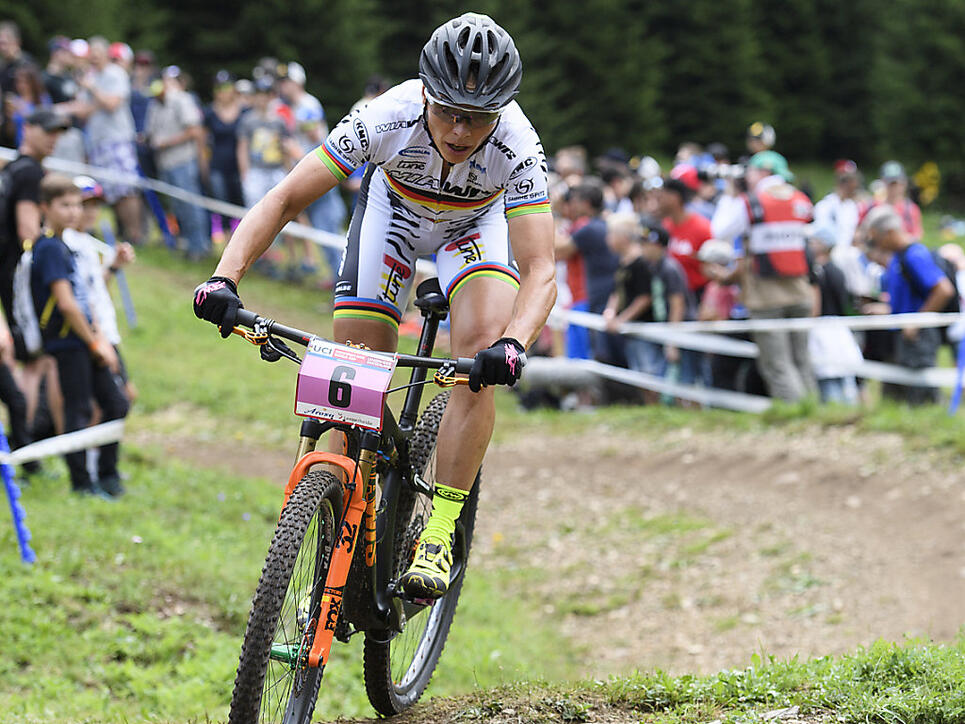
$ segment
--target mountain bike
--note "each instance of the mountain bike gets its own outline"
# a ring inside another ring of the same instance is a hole
[[[440,392],[419,416],[423,385],[432,382],[444,388],[466,383],[473,360],[431,357],[439,325],[449,310],[436,278],[420,283],[415,304],[424,318],[416,355],[390,354],[334,343],[241,308],[233,331],[260,348],[263,360],[276,361],[284,357],[300,364],[295,399],[295,413],[303,417],[296,461],[284,492],[284,503],[252,603],[230,706],[229,722],[310,722],[333,641],[346,642],[360,632],[364,638],[363,670],[366,691],[373,708],[383,716],[395,715],[415,703],[427,687],[444,646],[459,597],[471,543],[480,483],[478,475],[456,526],[451,583],[448,592],[438,600],[410,599],[398,585],[398,578],[408,569],[430,512],[434,481],[435,440],[450,391]],[[316,451],[320,437],[333,430],[344,435],[344,454]],[[407,390],[398,421],[386,403],[388,393]],[[390,389],[395,368],[412,368],[408,384]],[[300,359],[284,341],[305,346],[305,357]]]

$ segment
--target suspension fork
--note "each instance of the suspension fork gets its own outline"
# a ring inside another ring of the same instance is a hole
[[[374,476],[379,438],[377,433],[363,432],[360,453],[357,461],[346,456],[333,453],[312,451],[303,454],[292,470],[285,492],[285,505],[298,483],[313,465],[328,464],[344,471],[347,482],[343,482],[343,490],[347,499],[344,503],[344,515],[338,510],[340,524],[323,589],[319,614],[310,624],[315,629],[305,634],[312,638],[312,645],[308,653],[308,666],[324,668],[329,656],[336,626],[340,616],[343,594],[359,535],[363,515],[367,506],[374,507]]]

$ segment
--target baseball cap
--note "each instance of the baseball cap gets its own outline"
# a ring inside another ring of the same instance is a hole
[[[748,166],[752,168],[756,168],[768,171],[773,174],[782,176],[785,180],[789,181],[794,177],[791,173],[786,159],[780,154],[772,150],[766,150],[757,153],[749,159]]]
[[[227,70],[223,69],[216,72],[214,79],[214,85],[217,87],[230,85],[233,86],[236,80],[235,76]]]
[[[729,150],[725,144],[718,142],[712,142],[706,148],[706,153],[713,157],[714,161],[721,161],[726,160],[729,156]]]
[[[857,175],[858,171],[857,165],[853,160],[845,159],[839,159],[834,163],[833,168],[835,174],[840,177]]]
[[[155,65],[155,57],[152,51],[148,50],[140,50],[135,53],[134,58],[134,63],[138,65]]]
[[[697,253],[697,257],[699,261],[717,264],[723,266],[727,266],[733,261],[734,255],[734,249],[733,244],[717,239],[710,239],[703,243]]]
[[[289,62],[285,68],[285,77],[294,82],[300,86],[304,86],[307,79],[306,72],[303,66],[296,62]]]
[[[88,41],[82,38],[78,38],[70,41],[69,47],[72,54],[79,58],[86,58],[89,53],[89,45]]]
[[[773,127],[762,122],[758,121],[751,124],[747,130],[747,137],[760,139],[765,145],[769,147],[773,146],[776,140],[776,133]]]
[[[611,147],[604,152],[597,160],[606,163],[612,163],[625,165],[629,163],[630,157],[624,149],[617,147]]]
[[[654,243],[666,247],[669,245],[669,234],[658,220],[649,216],[641,216],[642,236],[643,243]]]
[[[25,119],[25,123],[29,125],[40,126],[45,132],[62,131],[67,130],[72,125],[68,117],[48,109],[40,109],[35,111]]]
[[[110,44],[108,53],[110,58],[117,61],[132,62],[134,55],[130,46],[126,43],[117,41]]]
[[[902,181],[906,179],[906,174],[903,166],[899,161],[891,160],[883,164],[880,171],[880,178],[887,182],[898,181]]]
[[[273,89],[274,83],[273,78],[267,74],[262,74],[254,80],[254,90],[257,92],[269,92]]]
[[[51,38],[48,42],[48,52],[52,53],[57,50],[65,50],[70,51],[71,41],[67,37],[60,35]]]
[[[826,226],[817,226],[810,224],[808,230],[808,238],[817,241],[828,248],[833,248],[837,243],[837,239],[834,230]]]
[[[251,95],[254,91],[254,85],[251,80],[243,78],[236,81],[235,86],[236,91],[243,95]]]
[[[690,164],[678,164],[671,169],[670,177],[665,184],[666,189],[674,187],[670,182],[677,181],[693,193],[698,190],[700,185],[697,168]]]
[[[162,71],[162,77],[167,78],[178,78],[181,76],[181,72],[180,68],[176,65],[167,65]]]
[[[73,178],[74,185],[81,191],[83,200],[99,198],[103,198],[104,195],[102,186],[96,180],[89,176],[80,175]]]

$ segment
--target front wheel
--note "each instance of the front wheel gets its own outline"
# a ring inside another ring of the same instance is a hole
[[[230,707],[229,722],[233,724],[269,723],[280,722],[299,724],[311,722],[323,670],[307,666],[307,653],[312,644],[311,623],[320,614],[322,593],[342,513],[342,485],[331,473],[313,471],[306,474],[295,488],[283,510],[253,599]]]
[[[398,714],[415,703],[428,685],[444,647],[460,594],[474,526],[480,481],[478,473],[471,492],[457,522],[456,539],[453,548],[454,565],[450,587],[446,594],[429,606],[406,605],[407,622],[403,631],[387,640],[384,633],[366,633],[364,645],[364,675],[368,699],[378,713],[386,717]],[[412,563],[416,547],[431,510],[431,498],[405,485],[399,495],[393,550],[392,577],[396,582]],[[435,480],[435,446],[438,428],[450,395],[447,391],[436,396],[419,418],[410,446],[411,469],[432,485]]]

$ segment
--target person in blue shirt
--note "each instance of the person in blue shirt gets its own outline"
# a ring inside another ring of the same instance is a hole
[[[888,302],[868,305],[864,311],[874,313],[921,313],[942,311],[955,293],[954,287],[934,258],[930,250],[908,234],[898,213],[891,206],[879,206],[869,211],[862,224],[870,248],[884,258],[889,257],[882,285],[888,296]],[[935,328],[904,327],[896,337],[893,362],[912,369],[924,369],[935,365],[941,338],[940,331]],[[901,386],[894,390],[895,396],[912,404],[937,401],[937,390],[933,388]]]
[[[61,237],[65,229],[79,227],[82,211],[82,194],[71,178],[51,173],[40,184],[40,207],[46,221],[47,233],[32,244],[31,291],[45,351],[56,359],[64,407],[65,433],[87,428],[92,416],[92,399],[97,401],[105,422],[122,418],[127,414],[129,404],[118,383],[118,359],[111,342],[96,328],[89,302],[89,290],[78,270],[72,253]],[[115,442],[100,447],[98,462],[98,481],[92,481],[86,462],[86,450],[65,454],[74,493],[116,497],[124,493],[117,470],[119,444]]]

